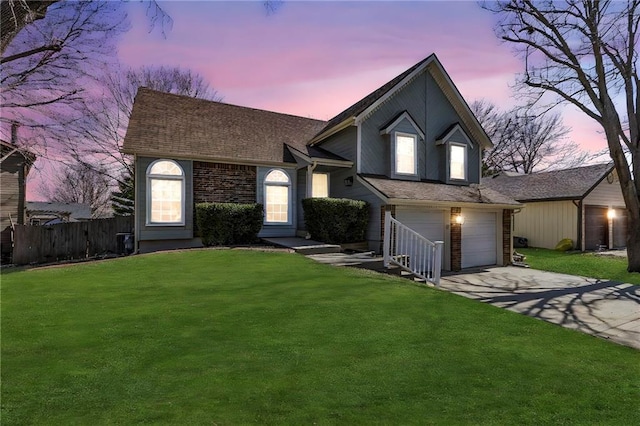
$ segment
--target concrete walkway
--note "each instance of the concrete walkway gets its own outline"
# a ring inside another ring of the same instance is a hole
[[[640,350],[640,286],[600,280],[515,267],[498,267],[488,269],[446,276],[441,279],[441,288],[466,297],[479,300],[493,305],[616,342]]]

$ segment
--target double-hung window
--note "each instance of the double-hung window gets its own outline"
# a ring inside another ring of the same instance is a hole
[[[314,198],[329,197],[329,175],[326,173],[312,173],[312,197]]]
[[[183,170],[177,162],[170,160],[158,160],[149,165],[147,172],[147,219],[146,221],[148,225],[184,225],[185,221],[185,175]]]
[[[283,170],[273,169],[266,175],[264,184],[265,192],[265,223],[278,224],[286,224],[290,223],[290,198],[291,182],[289,177]]]
[[[449,180],[467,180],[466,171],[467,149],[466,145],[453,143],[450,143],[449,148]]]
[[[395,157],[394,172],[398,175],[417,175],[417,139],[416,135],[400,133],[395,133],[395,142],[394,151]]]

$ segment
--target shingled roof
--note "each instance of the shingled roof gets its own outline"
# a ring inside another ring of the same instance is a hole
[[[468,186],[460,186],[437,183],[412,181],[393,180],[381,177],[360,176],[360,178],[388,200],[395,202],[405,200],[409,202],[421,202],[431,204],[462,204],[469,203],[516,208],[522,206],[517,201],[490,188],[475,184]]]
[[[123,152],[145,156],[155,156],[249,163],[256,164],[274,164],[293,161],[288,154],[284,144],[289,145],[303,152],[307,151],[306,144],[327,122],[302,117],[233,105],[160,92],[141,87],[137,94],[123,145]]]
[[[578,199],[582,199],[613,170],[613,165],[608,163],[575,168],[524,175],[509,176],[504,174],[482,179],[482,184],[504,194],[512,197],[521,202]]]

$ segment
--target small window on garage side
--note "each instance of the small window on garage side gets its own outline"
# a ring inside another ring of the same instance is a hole
[[[291,182],[289,177],[283,170],[274,169],[269,172],[265,178],[265,223],[280,224],[286,224],[290,223],[290,200]]]
[[[328,173],[313,173],[312,178],[312,197],[316,198],[329,197],[329,177]]]
[[[466,164],[467,150],[466,145],[451,143],[449,148],[450,152],[449,159],[449,178],[452,180],[466,180]]]
[[[177,162],[170,160],[157,160],[150,165],[147,170],[147,224],[154,225],[184,225],[185,197],[185,175],[183,170]]]
[[[395,174],[404,175],[417,175],[417,137],[414,135],[399,133],[395,133]]]

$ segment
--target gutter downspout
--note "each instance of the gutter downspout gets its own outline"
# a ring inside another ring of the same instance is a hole
[[[138,193],[140,186],[140,182],[138,182],[138,167],[134,167],[134,225],[134,249],[133,254],[139,254],[139,237],[140,233],[139,218],[142,216],[139,214],[140,202]],[[134,166],[138,163],[138,158],[137,154],[134,154]]]
[[[310,198],[312,195],[312,190],[313,186],[312,180],[313,176],[313,172],[316,168],[318,166],[317,161],[313,161],[312,164],[308,165],[307,168],[307,172],[306,193],[306,198]]]
[[[577,220],[577,238],[576,247],[579,247],[581,251],[585,251],[583,239],[583,200],[581,199],[579,200],[573,200],[572,202],[576,207],[578,211]]]

